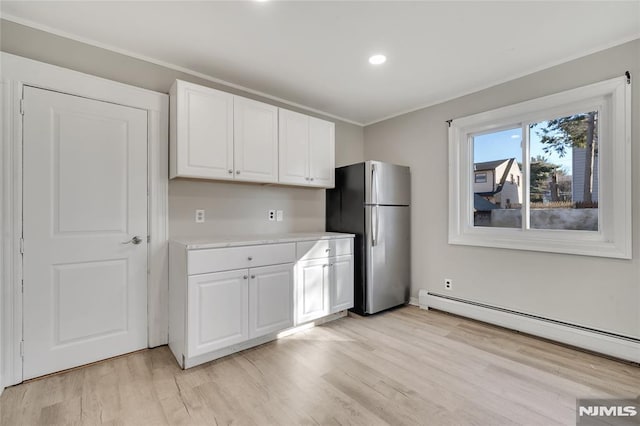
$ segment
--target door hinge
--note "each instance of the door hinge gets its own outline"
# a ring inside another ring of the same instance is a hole
[[[24,340],[20,341],[20,356],[23,357],[24,357],[24,341],[22,341]]]
[[[24,115],[25,108],[24,107],[24,99],[20,99],[20,114],[23,115]]]
[[[24,239],[22,238],[20,238],[20,253],[23,254],[24,254]]]
[[[24,293],[24,280],[21,280],[21,292]]]
[[[149,236],[151,235],[147,236],[147,243],[150,243],[151,241],[151,237]]]

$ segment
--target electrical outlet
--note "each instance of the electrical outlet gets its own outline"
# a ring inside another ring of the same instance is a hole
[[[276,210],[269,210],[268,213],[268,220],[271,221],[275,221],[276,219]]]
[[[205,210],[203,209],[199,209],[195,210],[195,222],[198,223],[204,223],[205,221]]]
[[[278,222],[282,222],[283,220],[283,211],[281,210],[277,210],[276,215],[276,219]]]
[[[452,280],[450,279],[445,279],[444,282],[445,289],[450,290],[452,290]]]

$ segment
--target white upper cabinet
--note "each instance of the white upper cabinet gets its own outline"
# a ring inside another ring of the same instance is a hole
[[[264,103],[236,96],[234,102],[234,160],[235,180],[266,182],[277,182],[278,178],[278,108]]]
[[[170,178],[179,177],[271,183],[328,188],[334,187],[335,147],[335,127],[333,123],[232,94],[176,79],[170,91]]]
[[[228,93],[177,80],[173,85],[170,92],[170,105],[171,109],[170,126],[170,153],[171,157],[170,166],[170,178],[181,177],[219,179],[233,179],[233,145],[234,139],[233,130],[234,96]]]
[[[309,183],[308,165],[309,147],[309,123],[310,117],[305,115],[284,109],[280,109],[279,114],[279,182],[291,184],[306,185]]]
[[[279,182],[282,183],[329,188],[334,186],[335,148],[335,127],[333,123],[284,109],[280,109],[279,116],[279,137],[280,141],[279,164]]]
[[[335,127],[334,123],[310,117],[309,124],[309,171],[310,185],[330,188],[334,187],[335,149]]]

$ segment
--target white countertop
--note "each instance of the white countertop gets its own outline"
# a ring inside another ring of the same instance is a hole
[[[170,239],[174,243],[184,245],[187,250],[217,248],[280,243],[304,241],[355,237],[355,234],[328,232],[309,232],[307,233],[293,233],[260,235],[237,235],[221,236],[199,237],[178,237]]]

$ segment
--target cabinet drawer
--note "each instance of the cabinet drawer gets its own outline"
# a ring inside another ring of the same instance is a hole
[[[286,244],[273,244],[239,247],[198,250],[192,250],[188,252],[188,273],[189,275],[253,267],[295,262],[295,243],[288,243]]]
[[[338,239],[333,239],[313,241],[306,241],[297,243],[296,256],[298,260],[304,260],[321,258],[325,258],[331,256],[338,256],[352,254],[352,238],[340,238]]]

